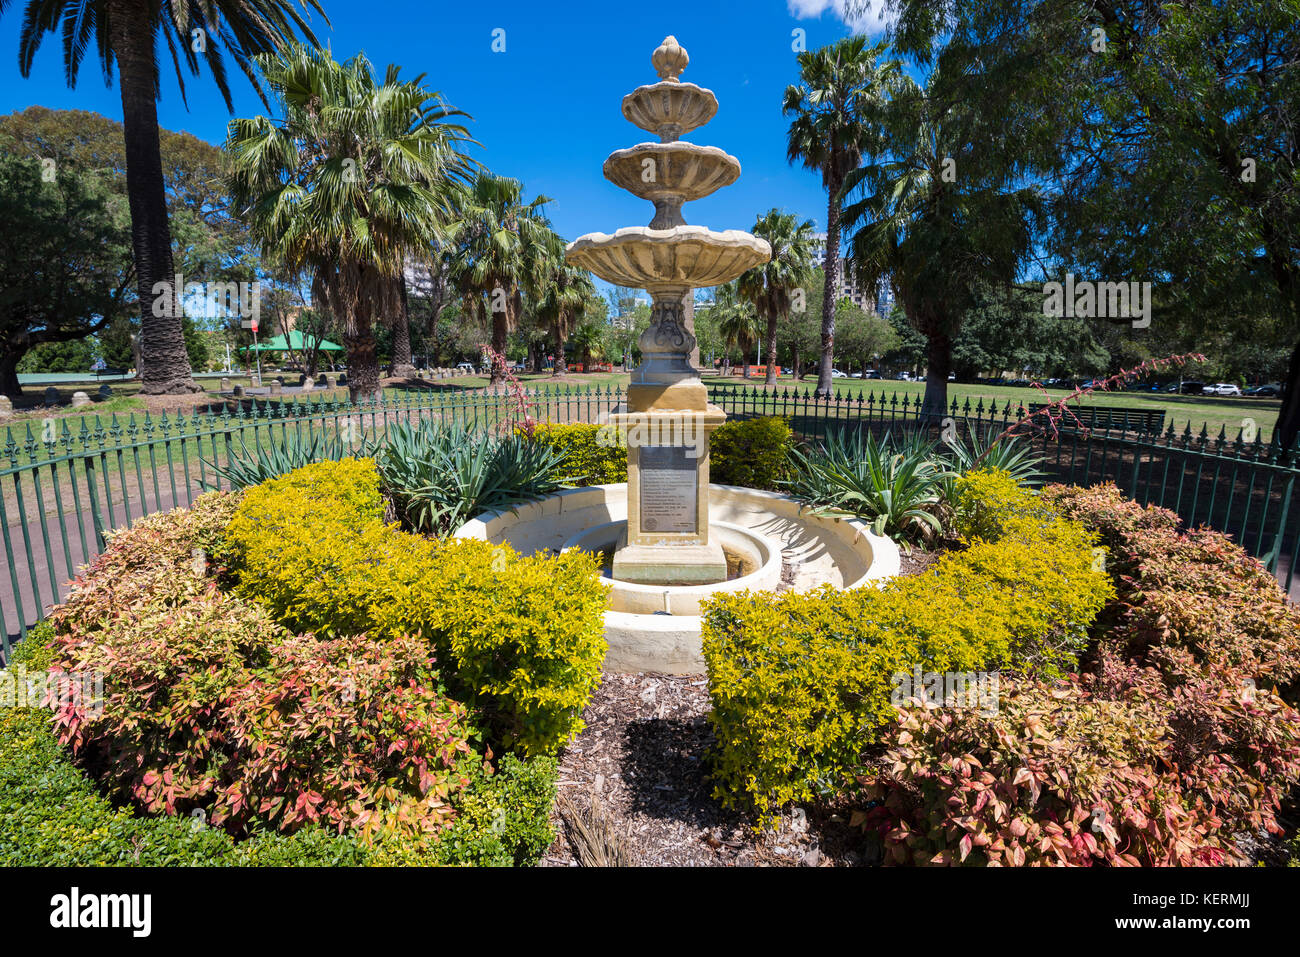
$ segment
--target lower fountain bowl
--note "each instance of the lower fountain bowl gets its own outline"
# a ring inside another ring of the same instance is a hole
[[[709,525],[710,540],[719,543],[728,559],[740,565],[742,573],[723,582],[695,585],[649,585],[617,580],[605,569],[610,586],[609,611],[639,615],[664,614],[679,616],[699,616],[701,601],[719,593],[746,590],[775,591],[780,583],[782,567],[781,545],[779,541],[734,524],[719,522]],[[563,548],[578,548],[585,551],[612,553],[625,539],[627,523],[625,519],[603,524],[580,533],[567,541]]]
[[[812,514],[788,496],[746,488],[710,485],[710,533],[730,552],[753,568],[733,579],[709,585],[651,586],[610,580],[610,608],[605,614],[605,633],[609,647],[604,665],[605,671],[703,674],[700,603],[712,595],[736,591],[810,590],[827,583],[837,588],[869,587],[899,574],[899,551],[891,540],[873,534],[865,524],[852,518]],[[481,514],[458,529],[455,536],[509,544],[522,553],[557,552],[572,546],[598,552],[615,546],[625,531],[627,516],[627,485],[619,484],[569,490],[506,510]]]

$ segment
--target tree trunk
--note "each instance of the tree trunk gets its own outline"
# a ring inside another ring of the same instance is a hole
[[[776,383],[777,368],[776,364],[777,354],[777,310],[769,306],[766,331],[766,371],[764,383],[766,387],[774,387]]]
[[[562,329],[562,324],[558,324],[555,331],[556,345],[556,358],[552,372],[553,376],[564,376],[567,371],[567,365],[565,349],[566,339]]]
[[[947,413],[947,379],[951,366],[951,338],[941,335],[928,336],[926,385],[921,412],[925,418],[933,420],[942,419]]]
[[[508,342],[508,331],[511,324],[510,320],[509,311],[511,304],[507,302],[504,310],[492,312],[492,349],[504,360]],[[497,362],[492,361],[490,371],[490,385],[496,385],[503,381],[503,370]]]
[[[1294,448],[1300,435],[1300,343],[1297,344],[1290,358],[1284,389],[1285,389],[1274,432],[1276,441],[1283,449],[1290,450]]]
[[[827,238],[824,268],[825,283],[823,288],[821,347],[817,388],[815,393],[816,397],[829,397],[832,393],[832,379],[835,321],[835,295],[838,283],[840,207],[838,193],[841,185],[839,176],[832,175],[828,183]]]
[[[111,0],[109,10],[112,50],[117,61],[123,113],[127,185],[132,227],[133,249],[141,311],[142,366],[137,371],[145,394],[170,394],[200,391],[193,378],[183,334],[181,300],[183,290],[169,288],[174,282],[170,231],[168,220],[156,104],[157,93],[155,69],[153,19],[144,0]],[[168,282],[170,303],[161,303],[155,316],[155,283]]]
[[[802,379],[803,375],[801,365],[801,353],[797,344],[792,347],[792,366],[796,382]]]
[[[21,356],[17,350],[6,349],[0,356],[0,393],[11,398],[16,398],[22,395],[22,391],[17,375],[16,368]]]
[[[380,391],[380,380],[376,341],[373,332],[373,317],[368,302],[359,302],[353,305],[354,314],[351,322],[343,322],[344,329],[354,329],[354,334],[344,333],[343,338],[347,353],[347,379],[350,397],[353,402],[376,399]]]
[[[400,305],[393,322],[391,373],[394,377],[413,377],[416,372],[412,362],[410,335],[408,294],[404,274],[397,279]]]

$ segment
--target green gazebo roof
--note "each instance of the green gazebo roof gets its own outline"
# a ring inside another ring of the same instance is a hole
[[[322,339],[318,340],[313,337],[307,337],[297,330],[292,330],[287,338],[282,335],[261,342],[257,345],[248,347],[254,351],[282,351],[311,349],[314,345],[320,351],[344,351],[343,347],[335,343]]]

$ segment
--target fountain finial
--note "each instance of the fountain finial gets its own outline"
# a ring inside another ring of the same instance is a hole
[[[679,77],[689,63],[689,57],[687,51],[677,42],[676,37],[669,35],[652,54],[652,64],[656,70],[658,76],[662,81],[675,83],[680,82]]]

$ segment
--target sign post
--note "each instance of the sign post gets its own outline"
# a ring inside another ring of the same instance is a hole
[[[262,375],[260,367],[260,352],[258,348],[258,339],[257,335],[259,326],[259,322],[258,318],[252,318],[249,322],[254,338],[254,349],[257,373],[257,384],[260,388],[262,381]]]

